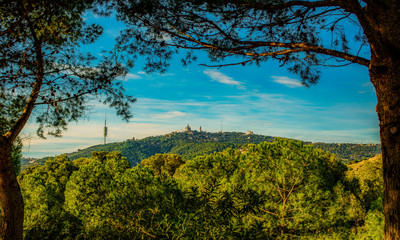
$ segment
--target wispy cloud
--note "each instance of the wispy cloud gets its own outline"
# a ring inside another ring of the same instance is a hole
[[[176,75],[173,73],[156,73],[158,72],[151,73],[147,73],[144,71],[138,71],[137,73],[139,75],[136,75],[137,74],[132,74],[137,76],[140,78],[142,76],[138,76],[140,75],[145,75],[149,77],[159,76],[164,77],[170,77]]]
[[[367,93],[374,92],[375,90],[375,89],[372,83],[371,82],[367,82],[363,84],[362,85],[363,90],[357,92],[360,93]]]
[[[274,82],[285,85],[286,86],[292,88],[301,87],[303,86],[301,82],[299,80],[291,78],[284,76],[271,76],[271,77],[274,81]]]
[[[155,115],[153,118],[169,119],[174,118],[182,117],[186,115],[186,113],[178,111],[168,111],[168,112],[160,114]]]
[[[207,69],[202,72],[205,74],[215,81],[216,81],[223,84],[239,86],[243,85],[243,83],[235,80],[233,78],[226,75],[216,70]]]
[[[173,73],[152,73],[155,75],[162,76],[163,77],[172,76],[176,75]]]
[[[134,107],[135,116],[130,123],[126,123],[117,118],[112,111],[102,104],[97,105],[89,121],[85,121],[70,125],[69,130],[63,133],[64,138],[50,138],[46,140],[34,138],[24,139],[24,156],[39,157],[74,151],[79,148],[83,148],[103,142],[104,113],[107,110],[107,123],[109,130],[108,142],[122,141],[133,137],[138,138],[169,133],[178,130],[182,130],[186,124],[190,124],[194,129],[202,126],[203,130],[214,132],[221,130],[243,132],[250,130],[258,134],[287,137],[304,140],[332,142],[378,142],[379,140],[376,120],[363,123],[362,119],[372,119],[373,112],[369,113],[363,105],[336,105],[329,107],[322,107],[312,102],[288,95],[282,94],[271,94],[255,92],[249,92],[238,95],[227,95],[223,98],[201,99],[181,99],[177,100],[149,98],[140,98]],[[36,125],[31,123],[24,129],[24,133],[35,132]]]
[[[124,81],[133,80],[139,79],[143,78],[139,75],[131,73],[129,73],[123,78],[120,79]]]

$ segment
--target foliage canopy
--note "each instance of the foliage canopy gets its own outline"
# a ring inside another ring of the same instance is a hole
[[[296,141],[284,139],[277,139],[272,143],[264,143],[249,146],[247,150],[238,150],[228,149],[221,152],[198,157],[187,161],[176,170],[174,176],[153,171],[153,166],[138,166],[130,168],[127,160],[118,153],[96,152],[89,158],[70,161],[64,155],[46,162],[44,166],[36,166],[28,168],[19,176],[27,206],[27,211],[24,232],[26,239],[128,239],[152,238],[169,239],[173,238],[192,239],[354,239],[373,237],[382,238],[382,230],[375,227],[375,223],[382,223],[382,210],[372,206],[380,201],[378,196],[371,200],[375,201],[368,207],[362,196],[369,195],[358,186],[364,181],[361,175],[348,178],[352,174],[343,163],[334,158],[331,154]],[[151,160],[171,157],[178,159],[178,155],[156,155]],[[366,172],[373,166],[365,165]],[[376,181],[371,179],[371,183],[380,185]],[[360,215],[351,213],[365,213]]]

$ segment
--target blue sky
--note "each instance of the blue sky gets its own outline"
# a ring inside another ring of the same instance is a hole
[[[198,62],[186,67],[181,66],[179,57],[175,58],[165,74],[145,74],[142,69],[143,60],[139,59],[125,79],[121,79],[128,93],[138,99],[133,108],[134,117],[128,124],[117,118],[114,111],[103,105],[96,102],[91,102],[92,110],[89,118],[83,119],[78,123],[71,123],[62,138],[39,139],[34,135],[36,126],[31,120],[25,128],[22,135],[25,144],[23,152],[25,157],[41,157],[59,154],[102,143],[103,136],[104,117],[106,113],[109,132],[108,142],[122,141],[134,137],[139,139],[149,136],[160,135],[183,129],[187,123],[197,130],[201,125],[203,130],[214,132],[221,130],[244,132],[250,130],[257,134],[286,137],[310,141],[366,143],[379,143],[378,119],[375,111],[376,97],[373,87],[369,82],[368,69],[362,66],[354,65],[338,68],[323,68],[320,83],[307,89],[301,85],[298,76],[288,73],[285,68],[280,68],[277,62],[271,61],[263,63],[260,67],[250,65],[215,68],[199,66],[200,63],[209,63],[205,55],[200,53]],[[94,44],[85,46],[83,50],[98,53],[99,50],[112,48],[116,37],[123,26],[111,18],[96,17],[87,14],[87,23],[98,22],[105,28],[104,35]]]

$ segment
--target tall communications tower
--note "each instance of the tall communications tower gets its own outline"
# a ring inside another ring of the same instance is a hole
[[[108,129],[106,125],[106,113],[105,115],[105,119],[104,134],[104,144],[106,144],[106,140],[108,132]]]

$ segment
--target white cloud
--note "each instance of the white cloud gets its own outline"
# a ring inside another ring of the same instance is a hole
[[[137,102],[137,104],[136,108],[141,107],[138,105],[140,105],[147,109],[171,109],[178,106],[192,107],[199,106],[197,107],[207,106],[207,103],[203,102],[204,101],[188,100],[180,100],[178,101],[161,99],[147,98],[139,98]]]
[[[125,123],[115,116],[114,110],[109,110],[104,104],[94,104],[90,120],[81,121],[77,124],[70,124],[69,129],[63,133],[64,138],[50,138],[46,140],[32,138],[24,140],[24,156],[38,157],[48,156],[65,152],[70,152],[103,142],[104,113],[107,112],[107,123],[109,131],[107,142],[123,141],[134,137],[138,139],[149,136],[164,134],[177,130],[182,130],[187,123],[197,129],[200,125],[205,131],[215,132],[220,130],[223,123],[223,131],[234,131],[243,132],[250,130],[258,134],[287,137],[304,140],[331,142],[379,142],[379,131],[373,128],[377,125],[377,120],[365,122],[362,119],[376,119],[375,113],[362,105],[337,105],[324,107],[317,105],[310,101],[284,94],[262,93],[254,91],[235,95],[228,94],[222,97],[206,97],[199,99],[177,99],[139,98],[133,109],[135,115],[131,122]],[[24,129],[24,133],[34,133],[36,126],[32,122]]]
[[[240,82],[233,79],[233,78],[226,75],[216,70],[207,69],[202,72],[205,74],[215,81],[216,81],[220,83],[230,85],[241,86],[243,83]]]
[[[152,33],[154,34],[150,34],[152,38],[156,38],[158,40],[163,40],[167,42],[170,42],[172,38],[171,37],[169,34],[165,33],[156,34]]]
[[[168,119],[182,117],[186,115],[186,113],[178,111],[169,111],[167,112],[162,114],[158,114],[153,117],[153,118]]]
[[[271,76],[271,77],[274,81],[274,82],[285,85],[286,86],[292,88],[301,87],[303,86],[301,82],[299,80],[291,78],[284,76]]]
[[[126,81],[131,80],[141,79],[142,77],[136,74],[130,73],[128,73],[125,77],[121,78],[122,81]]]
[[[368,82],[367,82],[363,84],[362,85],[363,90],[357,92],[360,93],[366,93],[375,92],[375,89],[373,85],[369,80]]]
[[[137,78],[141,78],[142,77],[138,75],[146,75],[148,77],[154,77],[158,76],[165,77],[175,76],[175,74],[173,73],[147,73],[143,71],[138,71],[137,74],[131,74],[137,76]]]
[[[156,75],[164,77],[173,76],[176,74],[172,73],[153,73]]]

